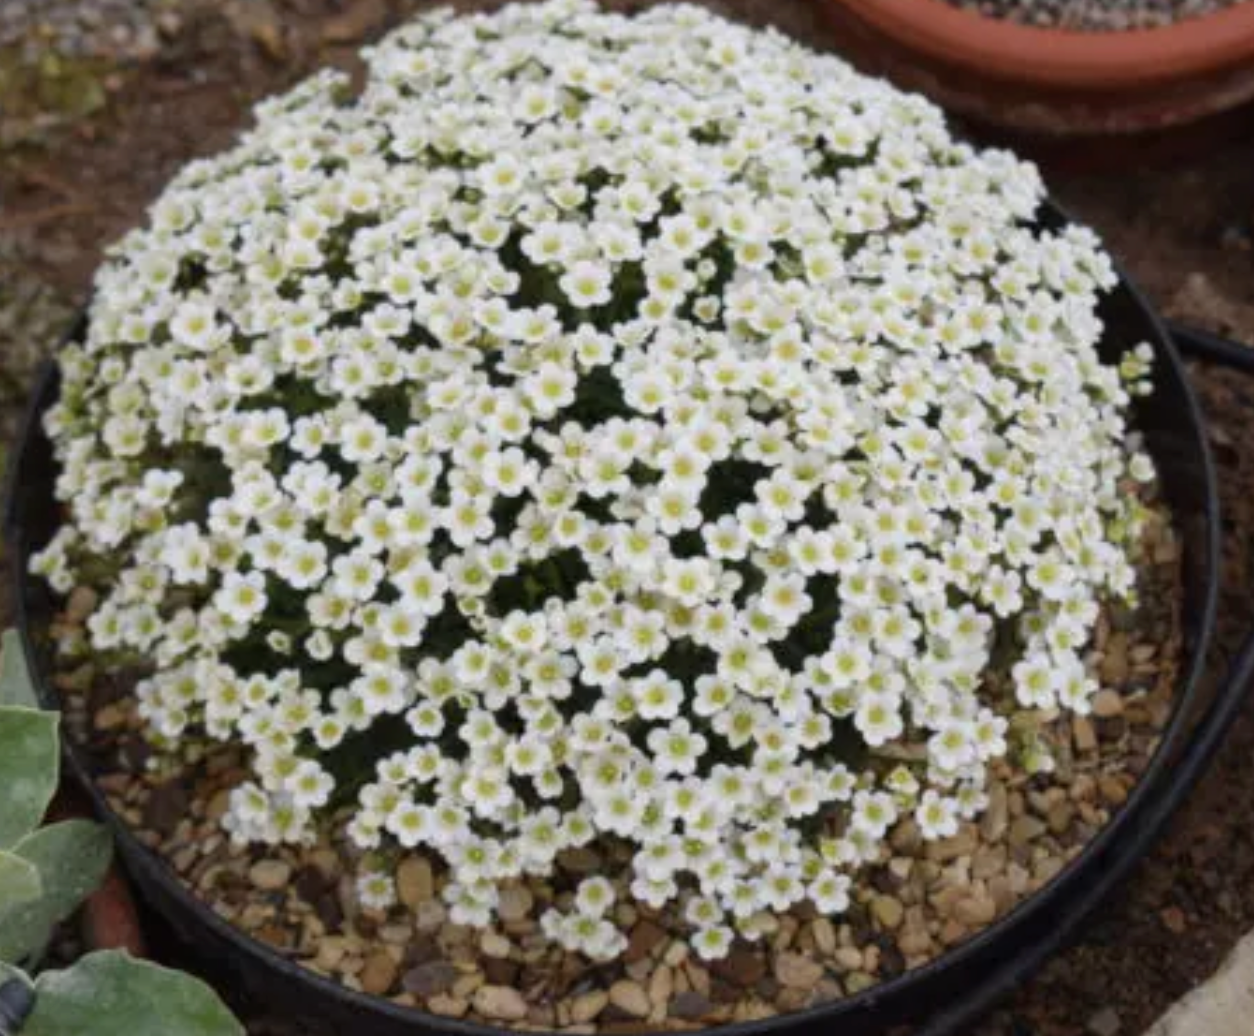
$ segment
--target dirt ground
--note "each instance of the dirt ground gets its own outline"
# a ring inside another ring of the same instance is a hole
[[[11,433],[30,372],[84,299],[104,246],[134,224],[172,172],[190,157],[219,150],[246,121],[249,104],[328,62],[347,63],[359,43],[424,5],[416,0],[166,0],[139,5],[153,20],[142,46],[88,49],[59,42],[51,28],[0,21],[0,435]],[[1136,1036],[1178,997],[1211,973],[1254,919],[1254,709],[1249,705],[1209,773],[1146,866],[1086,930],[1081,942],[1053,963],[980,1030],[982,1036]],[[1094,225],[1155,301],[1169,314],[1254,343],[1254,139],[1196,148],[1186,160],[1160,168],[1050,178],[1057,195],[1073,213]],[[1223,632],[1213,671],[1220,672],[1254,618],[1254,566],[1249,549],[1254,520],[1254,387],[1223,371],[1198,368],[1195,373],[1212,425],[1227,513],[1227,570],[1221,611]],[[769,22],[823,46],[840,47],[823,29],[813,0],[728,0],[718,6],[756,22]],[[71,0],[87,10],[104,0]]]

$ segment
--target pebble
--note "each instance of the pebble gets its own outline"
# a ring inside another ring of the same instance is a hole
[[[609,992],[609,1002],[625,1013],[635,1018],[643,1018],[648,1017],[652,1010],[652,1004],[646,989],[636,981],[625,979],[614,983]]]
[[[1086,1031],[1093,1036],[1117,1036],[1122,1030],[1122,1021],[1116,1010],[1111,1007],[1105,1007],[1090,1017],[1086,1024]]]
[[[529,917],[533,908],[534,898],[531,892],[525,886],[517,885],[512,885],[500,890],[498,913],[502,920],[508,923],[519,922]]]
[[[1115,32],[1164,26],[1228,7],[1244,0],[948,0],[952,5],[979,12],[984,15],[1040,27],[1054,27],[1087,32]]]
[[[249,870],[249,879],[253,886],[264,891],[277,891],[287,887],[292,875],[292,867],[284,861],[273,859],[266,859],[253,864]]]
[[[487,957],[499,959],[504,959],[509,957],[513,946],[508,939],[496,932],[486,930],[480,938],[480,948]]]
[[[520,992],[510,987],[495,985],[482,985],[475,993],[473,999],[474,1009],[486,1018],[508,1021],[520,1021],[526,1018],[528,1013],[528,1004]]]
[[[572,1021],[576,1024],[581,1024],[593,1021],[599,1016],[609,1003],[610,999],[609,994],[603,990],[596,990],[580,995],[573,1000],[570,1006]]]
[[[820,964],[810,958],[798,953],[780,953],[775,960],[774,973],[776,978],[782,985],[797,988],[813,988],[823,976],[824,970]]]
[[[450,991],[459,976],[458,969],[446,961],[440,960],[426,963],[410,970],[403,976],[402,985],[406,990],[421,997],[427,998]]]
[[[1092,703],[1093,714],[1099,718],[1114,718],[1122,715],[1125,707],[1123,696],[1113,690],[1105,689],[1098,692],[1094,697]]]
[[[398,967],[396,962],[388,952],[380,951],[370,956],[358,976],[363,990],[368,993],[381,996],[389,992],[397,977]]]
[[[671,999],[668,1009],[669,1017],[689,1020],[698,1020],[709,1014],[712,1009],[712,1003],[706,996],[696,991],[689,990],[678,994]]]
[[[432,900],[435,894],[434,877],[430,862],[422,857],[409,857],[400,864],[397,873],[397,885],[398,895],[402,903],[411,910],[416,910],[421,904]]]
[[[872,912],[883,928],[890,930],[894,930],[900,927],[904,914],[903,904],[898,900],[890,896],[882,895],[876,897],[872,904]]]

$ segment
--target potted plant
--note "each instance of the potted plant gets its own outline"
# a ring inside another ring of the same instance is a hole
[[[1047,140],[1067,141],[1109,134],[1126,142],[1135,135],[1174,128],[1239,107],[1254,98],[1254,7],[1248,3],[1218,4],[1152,25],[1125,12],[1123,21],[1112,20],[1129,5],[1112,5],[1106,23],[1080,18],[1064,21],[1068,4],[1040,4],[1043,13],[1034,19],[1031,1],[1003,4],[999,16],[975,4],[946,0],[823,0],[824,11],[868,65],[908,87],[924,91],[945,106],[984,123]]]
[[[0,805],[0,1032],[7,1036],[111,1036],[121,1033],[152,1034],[176,1032],[190,1036],[242,1036],[242,1030],[210,990],[198,981],[113,949],[90,953],[65,971],[40,969],[55,925],[70,915],[105,876],[111,859],[111,841],[107,828],[79,818],[40,827],[59,780],[58,715],[40,709],[16,636],[5,635],[0,653]]]
[[[801,47],[691,8],[660,7],[630,18],[559,0],[470,17],[426,15],[368,51],[364,90],[329,72],[258,108],[258,124],[231,153],[190,164],[100,270],[86,331],[42,388],[15,478],[14,541],[30,572],[19,587],[32,658],[47,647],[92,792],[121,818],[125,859],[157,909],[263,995],[342,1029],[365,1020],[378,1032],[762,1026],[912,1009],[966,981],[1013,939],[1046,942],[1086,864],[1100,869],[1168,771],[1213,619],[1214,485],[1192,397],[1172,348],[1090,233],[1051,216],[1032,166],[955,142],[936,108]]]

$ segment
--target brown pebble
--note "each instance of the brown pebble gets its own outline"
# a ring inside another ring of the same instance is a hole
[[[576,1025],[594,1021],[609,1004],[609,994],[603,990],[595,990],[576,997],[571,1003],[570,1007],[572,1020]]]
[[[643,959],[651,955],[653,951],[667,936],[667,931],[647,918],[638,922],[632,930],[629,937],[628,945],[623,957],[625,963],[630,964]]]
[[[473,1006],[477,1012],[490,1019],[513,1021],[520,1021],[526,1018],[528,1013],[528,1005],[520,992],[510,987],[495,985],[483,985],[474,993]]]
[[[733,949],[728,956],[712,963],[710,969],[713,974],[727,982],[743,987],[755,986],[766,974],[766,965],[761,955],[746,947],[740,946]]]
[[[534,898],[531,892],[525,886],[517,885],[512,885],[504,888],[500,891],[498,910],[499,915],[504,922],[510,923],[522,921],[530,916],[534,902]]]
[[[609,992],[609,1000],[611,1004],[628,1015],[635,1018],[645,1018],[651,1013],[652,1007],[647,991],[637,982],[625,979],[614,983]]]
[[[1105,689],[1098,692],[1094,697],[1092,703],[1093,714],[1100,719],[1109,719],[1121,716],[1124,711],[1124,699],[1118,692],[1110,689]]]
[[[448,992],[457,980],[459,973],[456,967],[446,961],[439,960],[423,964],[410,970],[403,976],[402,985],[408,991],[424,998],[429,998],[438,994]]]
[[[900,927],[904,914],[904,908],[900,900],[887,896],[879,896],[872,902],[872,911],[876,919],[884,929],[894,930]]]
[[[431,1013],[446,1017],[461,1018],[467,1013],[469,1006],[464,999],[442,993],[432,996],[427,1002],[426,1007]]]
[[[292,876],[292,869],[290,865],[282,860],[272,859],[265,859],[253,864],[249,871],[249,879],[253,886],[264,891],[276,891],[286,888]]]
[[[672,998],[668,1007],[668,1013],[670,1017],[688,1020],[699,1020],[709,1014],[713,1007],[712,1003],[707,997],[696,991],[687,991],[678,994]]]
[[[398,896],[403,904],[411,910],[415,910],[420,904],[434,899],[434,878],[430,862],[423,857],[412,856],[405,859],[398,868],[396,877]]]
[[[398,969],[396,961],[386,952],[380,951],[369,957],[358,976],[363,990],[368,993],[381,996],[389,992],[396,979]]]
[[[153,789],[144,808],[142,824],[144,828],[157,834],[163,838],[170,837],[184,818],[188,815],[189,803],[189,794],[182,781],[173,780],[162,784]]]
[[[823,976],[824,970],[819,963],[803,955],[795,953],[781,953],[776,956],[774,968],[775,977],[784,986],[807,989],[813,988]]]

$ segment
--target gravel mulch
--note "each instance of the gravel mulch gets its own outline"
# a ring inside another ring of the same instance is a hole
[[[1114,32],[1161,27],[1189,19],[1203,16],[1248,0],[947,0],[953,5],[991,17],[1009,20],[1025,25],[1091,32]]]

